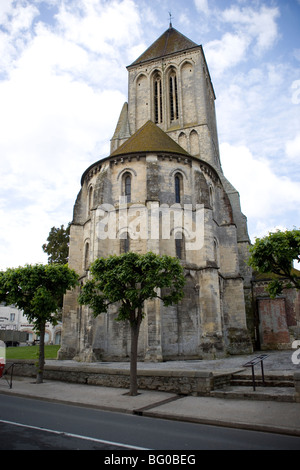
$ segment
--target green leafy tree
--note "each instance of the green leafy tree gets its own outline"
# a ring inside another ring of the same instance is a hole
[[[48,264],[59,264],[64,265],[68,263],[69,248],[70,230],[70,222],[65,230],[64,226],[63,224],[60,228],[52,227],[49,233],[47,240],[48,243],[42,245],[43,251],[48,254]],[[58,318],[61,322],[62,315],[63,297],[63,294],[60,299],[59,304],[60,310],[58,314]]]
[[[43,383],[44,361],[44,346],[45,326],[47,321],[54,325],[57,324],[57,313],[59,309],[61,298],[66,291],[74,287],[78,284],[78,275],[66,265],[41,265],[28,265],[21,267],[0,272],[0,301],[4,301],[7,305],[15,305],[22,310],[30,322],[34,324],[34,329],[38,332],[40,337],[38,369],[36,383]]]
[[[47,240],[48,243],[42,245],[43,251],[48,254],[48,264],[53,264],[55,263],[64,265],[68,263],[69,240],[70,234],[70,222],[65,230],[64,226],[62,224],[60,228],[52,227],[49,233]]]
[[[284,288],[293,288],[300,289],[300,282],[299,271],[293,268],[293,262],[297,261],[300,262],[300,230],[295,229],[288,231],[277,231],[266,236],[261,239],[257,238],[254,244],[250,249],[250,257],[248,263],[253,269],[261,273],[269,273],[274,278],[269,282],[267,290],[272,298],[280,294]]]
[[[144,302],[149,299],[160,298],[166,306],[177,303],[183,298],[183,289],[185,280],[182,267],[177,259],[167,256],[159,256],[152,253],[140,254],[131,252],[118,256],[114,255],[107,258],[96,259],[91,268],[92,279],[87,281],[83,287],[79,299],[79,304],[90,306],[95,316],[108,311],[110,305],[117,303],[120,305],[117,320],[130,322],[131,336],[130,377],[130,395],[137,395],[137,363],[138,339],[141,323],[144,316]]]

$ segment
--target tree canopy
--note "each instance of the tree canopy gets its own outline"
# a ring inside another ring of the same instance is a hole
[[[64,265],[68,263],[69,240],[70,232],[70,222],[65,230],[64,225],[59,228],[55,227],[52,227],[49,233],[47,240],[48,243],[43,244],[42,247],[43,251],[48,254],[48,264],[53,264],[55,263]]]
[[[61,298],[65,292],[71,288],[76,286],[78,282],[78,275],[66,265],[58,265],[54,264],[48,265],[36,264],[38,265],[28,265],[21,267],[0,272],[0,300],[9,305],[13,305],[22,310],[30,322],[34,324],[35,330],[39,332],[40,338],[39,374],[38,372],[37,383],[42,382],[42,378],[44,366],[44,341],[45,325],[47,321],[53,324],[57,324],[57,313],[60,306]]]
[[[95,260],[91,267],[91,272],[94,278],[86,282],[79,298],[79,302],[90,306],[95,316],[107,311],[109,306],[116,302],[121,302],[117,320],[127,320],[133,323],[137,320],[136,314],[138,309],[143,307],[145,300],[159,297],[167,306],[177,302],[183,298],[182,289],[185,283],[183,274],[183,270],[177,259],[167,256],[160,256],[150,253],[142,255],[131,252],[119,256],[113,255],[107,258],[100,258]],[[164,295],[160,294],[158,289],[164,288],[170,289]]]
[[[267,289],[271,297],[274,297],[282,292],[283,288],[295,288],[300,289],[300,273],[293,266],[294,261],[300,262],[300,230],[295,229],[288,231],[276,231],[262,238],[257,238],[254,244],[250,249],[250,257],[248,262],[251,267],[258,272],[273,275],[273,279],[270,281]]]
[[[144,316],[144,304],[146,300],[157,298],[162,300],[165,305],[177,304],[183,297],[183,289],[185,280],[182,267],[177,259],[166,255],[160,256],[153,253],[139,254],[131,252],[119,256],[113,255],[107,258],[96,259],[91,266],[92,279],[87,281],[83,287],[78,302],[90,306],[95,316],[108,311],[110,304],[120,303],[117,321],[129,321],[131,328],[131,374],[130,395],[136,395],[137,391],[136,369],[138,336],[141,322]]]

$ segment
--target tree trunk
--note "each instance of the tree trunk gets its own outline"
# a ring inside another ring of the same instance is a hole
[[[140,321],[138,320],[135,322],[131,323],[131,344],[130,367],[130,390],[129,395],[131,396],[135,396],[138,394],[137,373],[137,366],[138,344],[138,340],[140,325]]]
[[[43,375],[44,371],[45,355],[44,347],[45,329],[45,322],[44,322],[40,324],[40,328],[39,335],[40,333],[39,353],[39,357],[37,374],[36,383],[38,384],[43,383]]]

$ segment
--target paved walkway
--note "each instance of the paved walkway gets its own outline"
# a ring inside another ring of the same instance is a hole
[[[194,360],[157,362],[138,362],[138,370],[148,369],[158,370],[201,370],[222,371],[242,369],[243,364],[259,354],[267,354],[269,355],[265,362],[265,371],[293,371],[300,370],[300,365],[293,364],[292,359],[292,355],[295,350],[286,350],[282,351],[266,351],[262,352],[256,351],[255,353],[248,355],[241,355],[212,360]],[[101,368],[124,369],[129,369],[129,362],[96,362],[92,363],[83,363],[92,369],[101,366]],[[47,360],[47,364],[56,363],[63,363],[69,366],[76,368],[78,364],[76,361],[70,360],[63,361]]]
[[[170,393],[141,390],[139,395],[135,397],[130,397],[125,389],[51,381],[46,381],[42,384],[35,384],[33,378],[14,378],[12,390],[9,388],[4,380],[0,380],[0,394],[3,393],[81,406],[95,407],[99,409],[139,414],[146,416],[195,422],[246,429],[250,429],[294,435],[300,436],[300,403],[287,403],[270,400],[266,401],[207,397],[180,396]],[[237,369],[253,355],[235,357],[213,361],[191,361],[156,363],[139,363],[138,368],[165,369],[169,368],[176,369],[222,371],[226,370]],[[291,360],[291,351],[271,353],[265,364],[266,373],[276,371],[284,372],[299,370],[299,365],[295,366]],[[101,367],[129,368],[129,363],[101,363]],[[77,363],[73,361],[58,361],[64,363],[75,368]],[[92,369],[96,364],[85,364]]]

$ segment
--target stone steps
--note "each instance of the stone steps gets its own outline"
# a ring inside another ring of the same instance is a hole
[[[294,379],[293,374],[288,373],[288,374],[273,373],[273,374],[267,373],[264,377],[264,382],[266,387],[294,387]],[[230,381],[230,385],[235,386],[252,386],[252,373],[239,373],[232,376]],[[263,386],[261,373],[260,374],[255,375],[255,382],[257,386]]]
[[[211,391],[210,395],[217,398],[240,399],[267,400],[286,402],[295,402],[295,394],[294,377],[292,373],[282,372],[270,372],[264,376],[264,383],[263,385],[261,373],[255,374],[255,390],[253,390],[252,374],[247,371],[242,371],[232,375],[228,384],[221,388]]]
[[[218,398],[239,399],[243,399],[250,400],[248,399],[263,401],[263,400],[267,401],[269,400],[273,401],[288,402],[295,402],[295,389],[291,387],[257,387],[254,392],[253,387],[241,386],[229,386],[222,389],[215,390],[210,393],[210,396]]]

